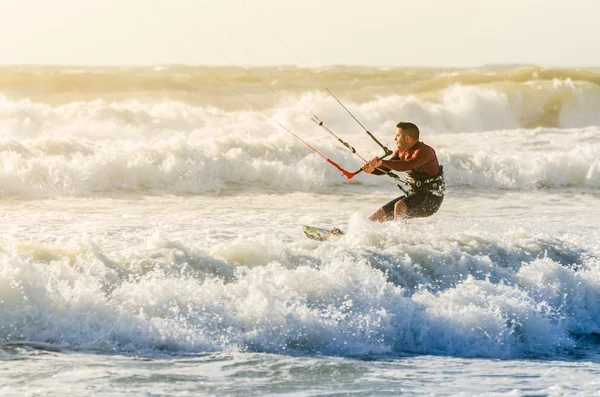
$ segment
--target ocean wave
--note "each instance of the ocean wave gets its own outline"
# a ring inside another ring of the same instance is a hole
[[[511,358],[532,355],[551,355],[574,347],[577,335],[599,332],[600,324],[598,274],[598,258],[575,242],[530,235],[517,231],[501,234],[460,233],[444,235],[416,231],[406,236],[397,225],[388,226],[385,231],[351,225],[347,235],[336,243],[315,247],[311,241],[292,243],[261,235],[248,238],[212,242],[210,251],[154,235],[146,241],[113,251],[84,240],[61,241],[57,246],[18,242],[6,243],[0,251],[0,318],[5,325],[0,331],[2,342],[32,341],[66,348],[151,355],[158,351],[199,352],[235,349],[274,353],[298,353],[359,356],[414,353]],[[250,251],[260,251],[260,255],[246,255]]]
[[[321,158],[285,134],[276,133],[264,141],[233,136],[218,137],[194,142],[181,138],[162,139],[149,141],[100,141],[42,138],[26,141],[0,138],[0,197],[17,197],[85,196],[118,192],[145,194],[238,194],[249,188],[279,192],[307,191],[326,193],[353,186],[367,192],[370,188],[392,186],[390,178],[360,175],[348,180]],[[514,190],[581,188],[596,190],[600,188],[600,148],[597,143],[591,146],[582,144],[572,148],[516,153],[510,150],[497,151],[471,150],[464,147],[438,149],[438,158],[445,168],[448,189],[464,187],[496,188]],[[318,145],[321,151],[351,171],[357,170],[362,163],[342,147],[328,141]],[[505,139],[505,134],[498,133],[495,140]]]
[[[345,185],[385,186],[389,179],[361,175],[350,181],[276,123],[280,123],[349,171],[356,171],[363,163],[293,106],[273,109],[268,115],[257,111],[228,111],[211,107],[196,107],[180,102],[145,103],[138,101],[125,102],[85,101],[56,106],[24,100],[14,101],[0,95],[0,192],[1,196],[46,197],[65,195],[83,196],[116,191],[139,192],[151,194],[201,194],[248,188],[255,188],[286,192],[299,191],[325,192]],[[423,130],[422,140],[434,146],[445,169],[449,186],[479,186],[507,189],[529,189],[575,187],[597,189],[600,185],[600,143],[598,127],[523,129],[519,120],[524,116],[506,97],[495,92],[466,87],[453,87],[445,92],[444,104],[426,103],[415,97],[387,96],[364,104],[348,103],[349,108],[366,123],[382,142],[391,144],[397,119],[414,120]],[[354,146],[364,158],[379,155],[381,151],[347,114],[325,119],[326,125]],[[302,99],[303,106],[320,108],[325,114],[334,114],[338,106],[323,94],[307,94]]]
[[[327,96],[324,87],[329,88],[348,104],[360,105],[376,102],[380,98],[396,97],[397,108],[388,110],[393,118],[423,116],[418,120],[446,130],[477,129],[555,127],[566,128],[600,124],[600,120],[596,110],[600,104],[600,69],[549,69],[531,66],[515,67],[484,67],[472,69],[394,68],[387,70],[377,68],[337,67],[309,70],[293,67],[253,68],[247,72],[237,67],[216,67],[212,68],[179,66],[124,68],[93,67],[81,68],[31,66],[0,68],[0,93],[17,102],[24,99],[56,106],[84,101],[91,102],[97,99],[109,102],[121,103],[135,101],[154,103],[182,102],[193,107],[214,107],[227,110],[266,109],[297,106],[299,102],[305,103],[298,110],[307,111],[303,106],[325,112],[323,101],[308,103],[303,98],[310,94],[327,98],[330,104],[335,104],[333,114],[340,115],[344,112],[331,97]],[[463,119],[460,123],[452,123],[456,117]],[[410,109],[418,113],[411,114]]]

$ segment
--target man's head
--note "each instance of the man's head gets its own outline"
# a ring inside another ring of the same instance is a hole
[[[409,122],[400,122],[396,125],[397,129],[395,139],[398,149],[403,150],[409,149],[411,147],[419,141],[419,130],[417,126],[413,123]]]

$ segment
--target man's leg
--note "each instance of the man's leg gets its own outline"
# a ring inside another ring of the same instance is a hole
[[[430,194],[428,195],[414,195],[409,197],[403,196],[391,201],[379,209],[368,218],[372,221],[381,222],[396,220],[402,220],[411,218],[426,217],[430,216],[436,212],[440,207],[444,197],[440,197]]]
[[[396,221],[409,218],[408,217],[408,209],[407,205],[404,201],[400,200],[401,201],[396,202],[394,206],[394,220]]]
[[[397,204],[402,202],[407,196],[401,196],[389,202],[372,214],[369,218],[371,221],[383,223],[382,222],[390,221],[395,219],[395,209]]]
[[[440,207],[443,200],[443,195],[442,197],[431,194],[424,195],[414,195],[401,202],[404,204],[403,208],[398,208],[398,202],[395,208],[395,220],[413,218],[417,218],[428,217],[434,214]]]
[[[388,220],[387,215],[384,209],[380,208],[372,214],[368,219],[374,222],[378,222],[382,223]]]

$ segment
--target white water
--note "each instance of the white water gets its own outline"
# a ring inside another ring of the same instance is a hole
[[[56,107],[31,103],[27,101],[10,102],[5,99],[0,116],[0,147],[2,167],[0,171],[0,194],[5,197],[23,197],[88,196],[98,193],[121,192],[138,192],[154,194],[194,194],[217,193],[230,187],[269,189],[280,192],[303,191],[322,192],[348,185],[337,171],[285,131],[257,112],[229,112],[208,108],[197,108],[174,102],[156,104],[85,102]],[[461,93],[460,99],[442,106],[451,118],[465,118],[457,122],[443,123],[446,115],[426,114],[429,123],[423,123],[424,140],[435,147],[453,185],[481,186],[514,190],[570,187],[598,189],[600,185],[600,140],[598,127],[555,129],[500,129],[512,124],[499,114],[497,123],[484,116],[488,113],[497,113],[495,107],[479,97],[469,106],[470,94]],[[362,162],[294,108],[281,108],[272,117],[300,134],[327,156],[350,170],[356,170]],[[379,136],[388,144],[392,143],[395,111],[412,120],[419,119],[419,111],[407,105],[410,100],[392,97],[356,106],[357,112],[368,124],[378,126]],[[377,154],[377,148],[367,135],[346,117],[339,115],[326,124],[356,146],[365,157]],[[306,96],[306,105],[328,114],[336,114],[323,97]],[[389,181],[361,176],[348,184],[384,187]],[[476,114],[475,119],[467,119],[467,114]],[[486,132],[469,132],[477,127]]]
[[[444,393],[591,394],[597,389],[597,335],[600,331],[600,242],[597,226],[600,216],[600,128],[588,122],[589,113],[565,114],[562,128],[523,128],[515,103],[484,91],[451,88],[444,103],[436,105],[409,97],[387,97],[361,104],[348,104],[383,141],[391,144],[397,117],[422,123],[423,140],[435,148],[447,174],[448,192],[440,212],[431,218],[379,225],[366,221],[368,214],[400,193],[387,178],[361,175],[350,181],[299,142],[255,112],[202,108],[175,102],[76,102],[61,107],[3,98],[0,113],[0,331],[3,395],[30,393],[62,394],[65,384],[74,394],[182,394],[198,392],[211,395],[353,393],[392,396],[407,388],[416,394],[439,393],[444,384]],[[360,161],[294,108],[274,109],[273,116],[350,171],[359,168]],[[332,118],[325,123],[368,157],[379,152],[369,138],[323,95],[306,94],[305,104]],[[299,225],[339,226],[348,233],[336,242],[319,243],[303,238]],[[480,382],[490,372],[502,379],[493,385]]]

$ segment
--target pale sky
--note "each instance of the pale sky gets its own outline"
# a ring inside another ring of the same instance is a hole
[[[303,65],[349,64],[355,65],[402,66],[478,66],[485,64],[502,64],[523,63],[544,66],[600,66],[600,0],[290,0],[0,0],[0,64],[54,64],[83,65],[224,64],[298,64],[297,59],[277,40],[276,35],[301,59]],[[240,41],[258,60],[254,59],[236,40]]]

